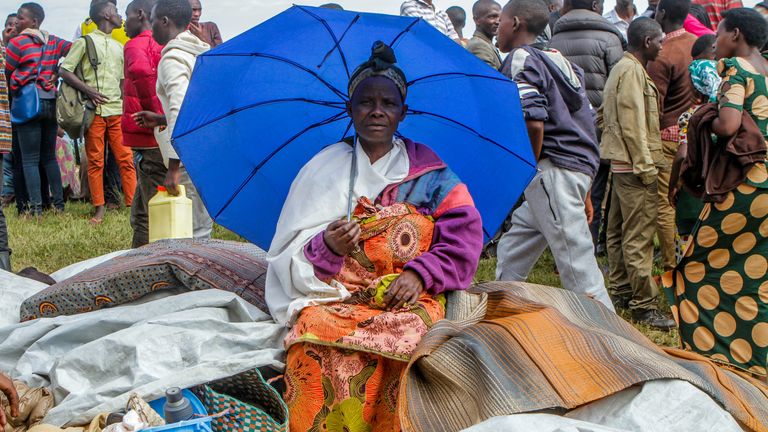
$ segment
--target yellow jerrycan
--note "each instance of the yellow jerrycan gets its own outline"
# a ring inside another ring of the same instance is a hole
[[[173,196],[168,193],[165,187],[158,185],[158,193],[148,202],[149,212],[149,243],[164,239],[170,239],[193,238],[193,214],[192,201],[186,197],[185,189],[183,185],[178,185],[179,191],[179,196]]]

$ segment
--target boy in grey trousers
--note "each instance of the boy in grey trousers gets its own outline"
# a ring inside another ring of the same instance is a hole
[[[525,191],[525,202],[512,215],[512,228],[502,236],[498,246],[497,279],[502,280],[524,281],[548,245],[554,256],[564,287],[574,292],[590,296],[614,311],[613,306],[606,289],[604,279],[593,253],[594,247],[588,225],[592,210],[589,194],[591,184],[599,164],[599,152],[595,127],[595,113],[588,100],[583,82],[583,71],[555,51],[541,51],[530,46],[548,24],[549,12],[545,3],[540,0],[512,0],[503,9],[497,42],[501,51],[510,53],[502,67],[502,73],[517,83],[531,143],[539,163],[538,172]]]

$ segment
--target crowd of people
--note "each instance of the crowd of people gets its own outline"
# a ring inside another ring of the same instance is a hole
[[[477,29],[470,39],[463,34],[468,13],[456,6],[441,10],[430,0],[405,0],[399,14],[421,18],[517,84],[526,127],[539,167],[522,200],[510,213],[507,229],[497,235],[497,279],[524,282],[546,248],[551,249],[564,288],[596,299],[610,310],[628,310],[634,321],[665,331],[679,326],[684,347],[764,378],[768,353],[768,260],[766,141],[768,137],[768,4],[745,9],[738,0],[654,0],[642,14],[630,0],[618,0],[614,9],[604,12],[603,0],[513,0],[503,6],[493,0],[477,0],[470,13]],[[405,115],[406,79],[390,47],[379,45],[349,80],[350,114],[361,143],[331,145],[313,159],[294,182],[271,249],[266,295],[274,320],[291,324],[287,344],[286,398],[311,395],[329,384],[336,396],[360,393],[350,383],[362,384],[363,400],[378,420],[397,429],[396,414],[386,400],[364,401],[365,386],[387,387],[404,373],[404,362],[431,324],[444,316],[440,295],[470,285],[483,246],[480,217],[466,188],[437,156],[420,144],[394,137]],[[57,86],[70,85],[89,101],[92,118],[83,129],[84,153],[77,156],[82,176],[79,198],[88,196],[95,209],[91,223],[101,223],[117,187],[131,212],[134,248],[148,243],[147,203],[160,185],[177,195],[182,184],[194,205],[194,238],[210,238],[213,223],[170,140],[198,55],[223,42],[216,24],[202,21],[200,0],[132,0],[121,17],[115,1],[94,0],[72,43],[41,30],[46,14],[38,3],[24,3],[6,21],[0,58],[0,150],[8,155],[17,210],[35,220],[46,210],[64,212],[66,164],[57,162]],[[359,200],[352,221],[337,222],[345,203],[333,193],[346,188],[333,173],[349,164],[354,152],[362,161]],[[321,413],[335,409],[321,397],[305,400],[290,421],[297,430],[309,429]],[[33,86],[39,99],[38,114],[30,122],[14,123],[11,115],[26,86]],[[323,182],[325,212],[309,212],[300,192]],[[343,286],[353,297],[321,309],[312,301],[331,287]],[[673,303],[674,320],[659,310],[661,280],[653,275],[657,258]],[[0,265],[11,269],[4,217],[0,217]],[[401,229],[413,231],[394,252],[384,238]],[[423,202],[399,202],[393,198],[413,189],[426,190]],[[371,306],[380,286],[387,289],[380,307]],[[597,256],[606,254],[609,272],[604,277]],[[343,374],[334,369],[337,360],[345,363]],[[393,342],[393,335],[413,336]]]

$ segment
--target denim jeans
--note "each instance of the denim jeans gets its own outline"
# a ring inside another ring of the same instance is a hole
[[[64,210],[63,191],[60,171],[55,154],[55,146],[57,134],[56,100],[41,99],[41,115],[33,121],[15,126],[17,131],[21,156],[21,164],[25,181],[27,194],[29,201],[29,211],[33,214],[41,214],[43,207],[43,199],[41,191],[41,185],[40,168],[42,168],[48,180],[54,208]]]
[[[18,135],[18,128],[13,128],[12,133],[13,140],[12,147],[12,165],[14,188],[14,192],[17,209],[17,213],[21,215],[29,211],[29,198],[27,192],[23,169],[21,152]],[[47,176],[42,168],[38,166],[41,183],[41,194],[43,201],[43,209],[51,208],[49,188]]]
[[[13,166],[13,155],[10,153],[3,155],[3,170],[2,168],[3,176],[3,182],[2,193],[0,193],[0,196],[10,196],[14,195],[14,189]]]

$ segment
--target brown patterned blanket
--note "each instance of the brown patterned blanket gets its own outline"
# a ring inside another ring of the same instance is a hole
[[[25,300],[20,309],[20,320],[26,321],[38,318],[77,314],[125,304],[139,299],[151,293],[163,290],[190,290],[217,289],[231,291],[268,314],[264,293],[267,265],[264,251],[252,244],[215,240],[204,241],[192,240],[164,240],[131,251],[54,285]]]

